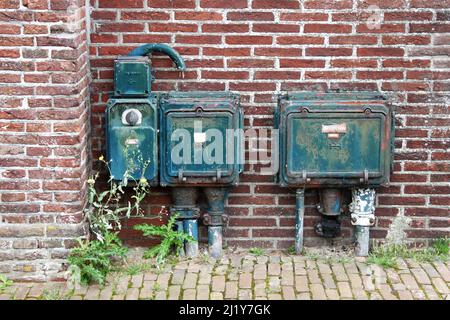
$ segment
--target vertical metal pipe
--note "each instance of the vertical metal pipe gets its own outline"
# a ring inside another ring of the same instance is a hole
[[[352,202],[349,207],[351,214],[351,221],[355,228],[355,255],[360,257],[367,256],[369,252],[369,244],[370,242],[369,231],[370,226],[374,225],[375,219],[375,190],[368,188],[356,188],[352,190]]]
[[[304,189],[297,189],[296,194],[296,205],[295,228],[295,250],[297,254],[301,254],[302,253],[303,245],[303,236],[304,214]]]
[[[222,256],[222,226],[209,226],[208,231],[208,235],[209,253],[211,257],[216,259]]]
[[[207,215],[208,235],[209,253],[211,257],[215,258],[219,258],[222,254],[222,247],[223,237],[222,233],[223,227],[222,229],[224,214],[224,207],[225,203],[228,193],[228,188],[224,187],[205,187],[204,191],[208,204]]]
[[[177,220],[176,222],[177,232],[182,233],[184,232],[183,220]],[[183,246],[179,249],[178,254],[178,255],[182,257],[186,255],[185,254],[184,246]]]
[[[187,256],[190,257],[196,257],[198,254],[198,221],[195,219],[187,219],[183,221],[184,228],[184,232],[195,239],[195,242],[190,242],[186,241],[185,246],[185,251]]]
[[[370,227],[366,226],[362,226],[356,225],[355,228],[355,235],[356,239],[355,250],[355,255],[359,257],[363,257],[368,256],[369,252],[369,243],[370,235],[369,237]]]
[[[195,257],[198,253],[198,224],[197,220],[199,216],[199,210],[196,205],[198,194],[198,189],[193,187],[176,187],[172,189],[172,197],[174,205],[170,208],[171,214],[177,214],[177,226],[179,232],[187,233],[194,238],[197,242],[185,242],[182,250],[180,250],[179,255],[186,255],[190,257]]]
[[[323,237],[328,238],[333,238],[338,236],[340,232],[340,223],[339,216],[343,210],[342,209],[342,202],[343,198],[341,189],[333,188],[325,188],[319,190],[320,203],[317,207],[318,211],[322,214],[321,222],[316,225],[315,230],[317,234]]]

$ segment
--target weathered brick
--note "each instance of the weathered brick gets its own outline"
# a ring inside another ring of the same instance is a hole
[[[187,273],[185,277],[185,279],[183,283],[183,289],[194,289],[196,285],[198,279],[198,275],[195,273]]]
[[[304,25],[304,32],[307,33],[350,33],[352,30],[352,26],[348,25],[325,24],[315,24],[309,23]]]
[[[200,0],[200,6],[203,8],[219,8],[228,9],[226,8],[238,9],[247,8],[247,1],[245,0],[228,1],[220,0]]]
[[[149,7],[154,8],[195,8],[195,0],[148,0],[148,3]]]
[[[225,289],[225,285],[226,281],[225,280],[225,276],[213,276],[212,279],[212,283],[211,285],[212,291],[217,292],[223,292]]]
[[[299,1],[295,0],[280,0],[276,1],[266,0],[254,0],[252,3],[252,8],[259,9],[278,9],[276,8],[285,9],[298,9],[299,7]]]
[[[355,1],[303,1],[265,1],[158,0],[100,1],[92,2],[90,48],[86,43],[84,31],[65,24],[69,0],[5,0],[1,4],[0,21],[0,53],[1,85],[0,164],[4,169],[1,173],[0,190],[9,191],[1,196],[3,218],[6,222],[64,224],[81,218],[82,203],[74,195],[83,190],[88,164],[88,151],[92,146],[93,158],[104,153],[103,114],[108,91],[112,90],[113,60],[118,55],[124,55],[137,45],[152,42],[162,42],[174,46],[187,60],[188,71],[181,78],[168,59],[155,55],[152,60],[156,77],[155,90],[230,90],[241,92],[248,127],[272,127],[277,90],[378,90],[395,94],[398,119],[393,186],[379,189],[377,212],[381,217],[371,235],[376,238],[385,237],[393,217],[401,213],[414,218],[407,236],[413,241],[422,241],[439,236],[448,236],[447,208],[450,202],[445,185],[448,156],[445,130],[448,108],[445,104],[449,63],[444,59],[448,54],[448,1],[399,0],[391,1]],[[231,216],[225,239],[230,244],[284,248],[292,244],[295,200],[288,190],[276,187],[273,177],[246,171],[242,176],[242,185],[232,192],[227,209]],[[166,190],[157,190],[167,195],[152,195],[148,210],[157,214],[161,205],[170,203]],[[384,21],[374,28],[366,22],[371,15],[368,5],[378,5]],[[87,72],[92,72],[91,100],[92,118],[86,116]],[[307,218],[306,241],[314,240],[313,220]],[[85,122],[91,121],[93,133],[91,142],[87,139]],[[207,284],[210,274],[199,276],[199,284]],[[295,266],[296,275],[306,275],[306,268]],[[42,242],[57,247],[61,242],[51,244],[44,233]],[[73,213],[54,219],[59,210]],[[83,13],[79,18],[80,26],[86,25]],[[307,216],[315,215],[314,208],[308,207]],[[49,204],[53,201],[70,203],[74,205]],[[72,101],[63,102],[61,96],[69,96]],[[317,278],[314,272],[309,278],[317,284]],[[343,237],[351,237],[347,226]],[[12,215],[13,208],[23,212]],[[53,167],[65,169],[51,172]],[[346,281],[344,275],[337,280]],[[87,66],[89,54],[90,70]]]
[[[240,11],[238,12],[228,12],[227,15],[227,20],[238,21],[273,21],[274,17],[273,13],[269,12],[265,12],[245,11]]]
[[[225,299],[237,299],[238,295],[238,283],[234,281],[232,282],[228,282],[226,283],[225,294]]]

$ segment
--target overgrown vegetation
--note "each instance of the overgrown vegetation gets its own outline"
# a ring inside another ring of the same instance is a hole
[[[6,288],[10,287],[13,283],[13,281],[9,279],[5,276],[4,275],[0,275],[0,293],[4,291]]]
[[[434,241],[431,247],[421,249],[409,248],[405,245],[385,245],[374,247],[367,260],[371,264],[375,264],[387,268],[398,268],[397,258],[412,259],[418,262],[432,262],[438,260],[447,261],[449,257],[449,253],[450,239],[446,238],[442,238]]]
[[[59,289],[54,288],[54,289],[46,290],[45,289],[43,293],[39,298],[39,300],[53,300],[51,301],[58,300],[68,300],[73,296],[73,292],[69,292],[65,294],[62,294]]]
[[[120,182],[116,181],[112,173],[108,162],[102,156],[98,159],[106,168],[109,175],[107,183],[108,187],[105,191],[98,191],[98,180],[100,173],[98,172],[88,180],[88,206],[85,210],[85,217],[89,223],[90,230],[95,236],[96,240],[102,241],[104,234],[110,231],[121,229],[121,219],[130,217],[133,212],[134,217],[142,215],[140,204],[145,197],[150,192],[148,182],[145,177],[145,172],[148,166],[148,161],[140,160],[142,164],[142,170],[138,169],[134,161],[129,160],[129,164]],[[129,203],[124,207],[120,207],[120,202],[125,191],[124,188],[131,185],[134,193],[131,197],[134,201]],[[140,179],[135,179],[133,174],[140,170],[141,174]]]
[[[133,264],[128,266],[125,271],[127,275],[133,276],[144,272],[152,269],[152,267],[150,264],[144,263],[139,263],[137,264]]]
[[[295,255],[296,253],[295,246],[291,246],[286,249],[288,250],[286,250],[288,255]]]
[[[446,238],[440,238],[433,242],[433,247],[437,254],[441,256],[446,256],[448,257],[450,253],[450,239]]]
[[[289,255],[297,255],[296,251],[295,246],[291,246],[286,249],[286,253]],[[305,248],[302,248],[302,250],[300,254],[301,255],[307,255],[307,252]]]
[[[398,246],[378,246],[373,248],[367,260],[368,263],[373,264],[379,265],[385,268],[397,268],[397,258],[400,257],[400,252],[404,252],[402,248]]]
[[[254,247],[252,248],[251,249],[250,247],[249,252],[252,254],[258,257],[264,255],[264,250],[262,248]]]
[[[202,252],[199,254],[199,258],[203,264],[210,265],[215,263],[214,259],[210,256],[208,252],[206,251],[207,252]]]
[[[337,248],[335,247],[327,247],[307,248],[303,247],[302,250],[301,255],[306,257],[310,260],[315,261],[320,261],[326,263],[346,263],[351,262],[354,256],[353,252],[346,247]],[[296,248],[292,247],[291,251],[294,256],[295,254],[295,249]]]
[[[185,241],[190,242],[196,242],[194,238],[183,232],[180,232],[174,228],[177,216],[173,215],[168,220],[167,224],[159,226],[144,224],[137,225],[133,228],[142,232],[145,237],[157,237],[161,239],[160,244],[146,250],[143,257],[147,259],[156,257],[156,263],[158,266],[163,264],[171,252],[178,256],[180,250],[183,246]]]
[[[94,240],[93,241],[85,240],[87,241],[79,240],[79,246],[73,249],[72,250],[68,258],[70,265],[73,281],[86,285],[95,282],[103,285],[108,274],[113,270],[114,262],[123,260],[127,251],[127,248],[123,247],[121,242],[116,233],[112,232],[106,232],[102,241]]]
[[[85,210],[85,218],[88,223],[93,239],[83,240],[79,239],[79,246],[73,249],[68,258],[70,266],[71,281],[87,285],[93,282],[103,285],[107,276],[113,269],[114,263],[123,260],[127,251],[116,234],[121,228],[121,219],[128,218],[132,215],[137,216],[142,216],[140,204],[150,191],[148,182],[145,177],[145,172],[150,162],[143,160],[139,154],[131,153],[126,149],[128,157],[127,161],[128,165],[121,181],[116,181],[112,175],[109,164],[102,155],[98,160],[106,167],[109,177],[106,190],[100,190],[98,181],[100,173],[98,172],[88,179],[88,206]],[[134,192],[129,202],[124,206],[119,205],[125,192],[124,188],[129,186]],[[139,173],[140,179],[133,178]]]

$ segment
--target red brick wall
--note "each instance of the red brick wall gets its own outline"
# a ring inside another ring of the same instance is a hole
[[[64,261],[69,248],[74,244],[75,238],[87,234],[81,221],[85,202],[85,183],[89,159],[88,58],[84,1],[42,0],[0,0],[0,274],[6,274],[10,279],[38,280],[61,279],[64,275]]]
[[[270,128],[273,124],[272,116],[277,93],[293,90],[309,90],[320,91],[328,89],[359,90],[379,90],[391,94],[396,111],[395,169],[391,186],[377,190],[377,224],[372,230],[372,237],[384,238],[394,219],[403,215],[411,219],[410,225],[405,231],[409,239],[422,243],[432,238],[449,235],[450,178],[448,93],[449,89],[450,17],[449,0],[398,0],[392,1],[330,0],[227,0],[126,0],[122,1],[92,0],[91,65],[92,69],[93,149],[95,157],[104,152],[103,113],[108,91],[112,89],[112,73],[113,59],[144,43],[161,42],[174,46],[186,60],[188,68],[183,79],[166,56],[153,56],[153,65],[157,69],[154,90],[229,90],[241,93],[247,128]],[[271,176],[258,175],[258,166],[247,166],[240,185],[231,192],[227,208],[230,218],[226,234],[227,245],[251,246],[260,245],[271,248],[280,248],[292,245],[294,232],[294,191],[278,187]],[[313,228],[320,218],[315,206],[317,195],[313,191],[307,193],[307,214],[305,224],[306,244],[323,241],[315,236]],[[159,212],[161,206],[169,204],[171,200],[164,190],[155,189],[149,200],[149,215]],[[347,219],[343,227],[343,239],[350,240],[352,230]],[[124,232],[124,238],[138,241],[136,232]],[[381,21],[378,29],[366,24],[374,21],[378,13]]]
[[[165,56],[154,56],[153,62],[156,72],[155,91],[180,90],[231,90],[241,93],[248,128],[270,128],[273,124],[273,111],[278,93],[293,90],[379,90],[391,94],[397,113],[395,168],[391,186],[379,190],[377,201],[377,226],[371,230],[374,238],[384,238],[398,216],[412,219],[405,231],[409,239],[421,243],[433,238],[449,235],[449,113],[448,109],[450,36],[448,0],[340,1],[252,0],[91,0],[92,13],[86,15],[84,0],[0,0],[0,273],[29,280],[59,279],[64,271],[64,259],[75,238],[86,233],[81,222],[85,198],[85,182],[89,167],[90,148],[95,158],[104,152],[103,113],[108,91],[112,89],[112,68],[114,58],[143,43],[162,42],[176,47],[186,60],[188,67],[183,79]],[[293,244],[294,191],[277,187],[273,177],[258,174],[259,165],[247,165],[240,186],[233,189],[226,207],[230,217],[225,239],[229,245],[281,248]],[[317,200],[316,192],[307,192],[306,242],[310,244],[324,241],[314,235],[313,227],[320,217],[314,207]],[[171,202],[167,190],[155,188],[146,205],[148,220],[153,218]],[[137,233],[126,229],[122,235],[132,244],[143,243]],[[89,123],[89,53],[93,82],[91,88],[92,117]],[[349,241],[352,231],[347,219],[343,227],[342,240]],[[381,18],[380,28],[370,28],[378,13]],[[87,33],[91,30],[89,49]]]

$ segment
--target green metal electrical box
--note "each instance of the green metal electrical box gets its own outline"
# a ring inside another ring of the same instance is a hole
[[[243,157],[242,134],[241,130],[243,125],[242,112],[239,101],[239,96],[231,93],[217,92],[172,92],[160,96],[160,123],[161,129],[160,142],[161,150],[160,154],[161,172],[160,180],[162,186],[197,185],[232,185],[237,184],[239,175],[243,167]]]
[[[107,120],[107,156],[110,161],[110,166],[112,174],[116,180],[122,180],[126,170],[134,179],[146,178],[150,184],[156,184],[158,176],[158,151],[157,132],[158,128],[157,123],[157,101],[156,97],[151,97],[138,99],[117,98],[108,100],[106,116]]]
[[[388,108],[385,97],[377,93],[360,92],[334,93],[293,93],[280,96],[277,118],[280,131],[280,180],[282,185],[315,187],[328,186],[354,186],[359,185],[374,186],[383,185],[389,182],[392,157],[393,138],[392,111]]]
[[[116,181],[131,178],[136,180],[145,177],[151,185],[157,183],[158,173],[158,163],[157,132],[158,128],[157,99],[155,95],[151,94],[151,83],[153,79],[151,73],[150,61],[148,57],[136,56],[123,56],[115,60],[114,87],[113,96],[107,101],[106,116],[107,156],[112,175]],[[126,172],[129,177],[124,177]]]
[[[154,52],[165,53],[172,59],[181,71],[185,70],[184,61],[176,51],[167,45],[163,44],[145,44],[134,49],[126,56],[120,56],[115,60],[114,69],[114,89],[107,103],[106,112],[106,125],[107,157],[114,180],[125,180],[146,178],[149,184],[156,185],[158,181],[158,119],[157,96],[151,92],[151,86],[154,79],[152,72],[150,60],[148,56]]]
[[[150,94],[151,90],[151,84],[153,80],[151,73],[150,59],[146,56],[121,56],[115,61],[114,74],[114,96],[144,96]]]

